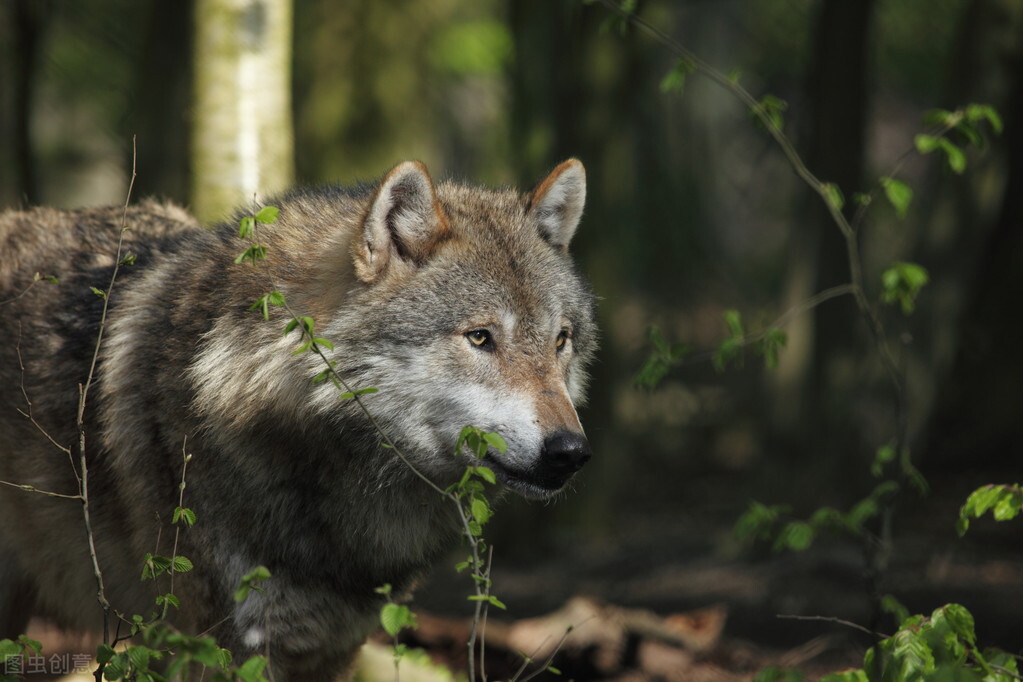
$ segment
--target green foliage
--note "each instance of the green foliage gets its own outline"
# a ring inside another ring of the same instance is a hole
[[[760,671],[753,679],[753,682],[801,682],[806,679],[799,671],[771,666]]]
[[[617,32],[620,36],[624,36],[627,32],[630,24],[629,17],[634,14],[638,6],[638,0],[622,0],[617,5],[617,12],[609,13],[600,26],[600,33],[604,34],[612,32]],[[598,0],[583,0],[583,4],[592,4]]]
[[[924,119],[925,124],[939,128],[937,134],[918,134],[914,140],[916,149],[922,154],[928,154],[938,150],[943,152],[948,168],[958,175],[965,171],[967,160],[962,145],[984,146],[986,140],[981,124],[985,122],[994,134],[1000,134],[1003,128],[1001,118],[995,109],[989,105],[971,104],[955,111],[936,109],[926,113]],[[950,139],[949,132],[955,133],[957,140]]]
[[[970,494],[960,510],[956,528],[959,535],[963,536],[969,528],[971,518],[979,518],[990,511],[995,521],[1003,521],[1010,520],[1018,516],[1023,508],[1023,489],[1018,485],[1000,485],[990,484],[979,488]]]
[[[903,219],[906,215],[913,196],[913,191],[907,184],[893,177],[883,176],[879,180],[887,199],[894,209],[899,219]]]
[[[265,245],[252,243],[234,260],[235,264],[241,264],[247,261],[254,265],[258,262],[264,260],[268,249]]]
[[[697,66],[692,60],[685,57],[680,57],[675,63],[669,72],[665,75],[660,84],[661,93],[674,93],[680,96],[683,94],[687,77],[697,71]]]
[[[497,21],[486,20],[453,24],[438,32],[431,42],[428,55],[433,66],[439,70],[462,76],[490,76],[499,74],[514,57],[514,49],[513,38],[505,25]]]
[[[319,352],[319,348],[326,348],[333,351],[335,345],[329,340],[322,337],[316,337],[314,333],[315,325],[313,318],[306,316],[293,316],[285,326],[284,333],[286,336],[296,329],[301,329],[302,343],[297,349],[292,352],[292,355],[299,355],[310,351]],[[368,392],[375,390],[363,389]]]
[[[690,346],[683,343],[672,344],[667,341],[657,325],[652,325],[648,331],[648,339],[653,347],[647,359],[641,368],[636,374],[633,380],[636,386],[649,389],[655,388],[671,369],[679,365],[690,352]]]
[[[727,310],[722,314],[728,328],[729,334],[720,344],[713,357],[713,365],[719,372],[724,370],[729,364],[733,364],[737,367],[742,367],[742,350],[745,343],[745,335],[740,313],[736,310]]]
[[[771,127],[780,131],[784,125],[783,113],[788,107],[787,102],[773,95],[767,94],[761,98],[758,102],[752,109],[752,113],[757,121],[766,127]]]
[[[184,679],[189,667],[197,664],[207,669],[202,678],[218,682],[267,682],[264,673],[268,661],[262,656],[252,657],[238,667],[233,667],[230,652],[218,646],[214,638],[206,636],[189,636],[177,631],[160,620],[137,628],[143,643],[130,646],[120,652],[108,644],[99,644],[96,659],[101,666],[103,679],[110,680],[131,680],[135,682],[160,682],[173,679]],[[155,661],[164,661],[154,670],[151,666]]]
[[[172,523],[177,524],[179,522],[190,528],[196,523],[197,519],[196,515],[191,509],[180,507],[175,508],[172,517]]]
[[[25,671],[24,663],[26,658],[40,655],[42,648],[42,643],[21,634],[16,640],[6,639],[0,639],[0,682],[16,682],[23,679],[21,673]]]
[[[146,553],[143,562],[143,567],[141,576],[141,580],[154,579],[165,573],[172,572],[182,573],[192,570],[193,566],[192,562],[186,557],[179,555],[168,557],[150,553]]]
[[[380,610],[379,621],[384,631],[391,637],[393,642],[392,647],[396,675],[401,659],[409,653],[408,647],[398,641],[397,636],[403,629],[409,628],[413,629],[418,628],[417,618],[407,606],[394,602],[392,598],[393,587],[388,583],[374,589],[376,593],[385,596],[386,602]]]
[[[246,600],[249,594],[253,590],[262,594],[265,590],[259,585],[271,577],[271,572],[264,566],[261,565],[254,568],[243,576],[240,585],[234,592],[234,598],[235,602],[240,603]]]
[[[756,501],[751,502],[747,510],[736,522],[733,532],[737,539],[749,543],[770,542],[773,551],[803,551],[809,548],[815,539],[823,533],[858,538],[865,537],[868,533],[866,523],[879,514],[886,500],[901,488],[895,480],[885,480],[878,484],[870,494],[854,504],[846,512],[827,506],[821,507],[804,520],[791,518],[791,508],[785,505],[774,505],[768,506]]]
[[[774,369],[778,368],[780,350],[784,348],[787,342],[787,336],[785,332],[777,327],[770,327],[763,334],[760,340],[754,344],[754,352],[764,358],[765,366],[769,369]]]
[[[915,302],[920,290],[929,282],[929,275],[927,270],[918,264],[905,262],[896,262],[882,273],[882,286],[881,299],[885,304],[899,303],[904,314],[908,315],[912,313],[915,308]]]
[[[457,454],[463,451],[463,447],[467,447],[474,456],[481,459],[485,456],[491,446],[501,454],[506,454],[508,445],[500,434],[487,432],[472,426],[465,426],[461,431],[455,445],[455,453]]]
[[[282,307],[286,305],[286,301],[284,297],[280,292],[276,290],[263,295],[248,308],[250,310],[260,310],[264,320],[269,320],[269,306]]]
[[[897,632],[867,651],[862,672],[866,676],[849,678],[899,682],[916,682],[954,680],[985,682],[1010,682],[1019,674],[1015,658],[995,649],[981,651],[977,648],[973,617],[967,609],[957,604],[948,604],[933,611],[930,617],[914,616],[907,618]]]
[[[398,604],[391,602],[387,602],[382,608],[380,614],[380,623],[385,632],[390,636],[395,637],[403,628],[417,628],[418,624],[415,616],[407,606]]]

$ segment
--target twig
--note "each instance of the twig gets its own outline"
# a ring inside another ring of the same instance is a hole
[[[28,484],[19,484],[3,480],[0,480],[0,484],[23,490],[23,491],[36,493],[51,497],[67,499],[80,500],[82,496],[58,493],[40,489]]]
[[[94,532],[91,519],[90,502],[88,491],[88,470],[86,452],[86,434],[84,414],[89,392],[95,377],[95,372],[106,326],[110,298],[120,269],[123,247],[124,235],[127,230],[127,212],[136,176],[137,151],[135,135],[133,138],[132,174],[126,196],[117,246],[114,265],[109,284],[103,296],[103,303],[97,335],[89,370],[85,382],[79,385],[79,398],[76,425],[77,423],[80,460],[80,487],[83,518],[86,529],[94,574],[97,585],[97,599],[103,610],[103,642],[109,642],[109,622],[111,606],[106,597],[103,576],[96,549]],[[97,681],[101,680],[104,665],[100,665],[96,672]]]
[[[179,493],[178,508],[184,508],[184,493],[186,486],[186,476],[187,466],[192,457],[187,451],[187,434],[183,437],[182,450],[182,468],[181,481],[179,485]],[[179,519],[179,523],[175,524],[175,533],[171,556],[170,575],[170,593],[173,594],[174,590],[175,566],[174,562],[177,556],[181,527],[181,523],[182,519]],[[165,619],[170,604],[166,601],[164,601],[163,616]]]
[[[818,621],[836,623],[862,632],[878,639],[887,639],[888,635],[874,631],[870,629],[853,622],[835,617],[825,616],[807,616],[787,614],[777,614],[776,617],[780,619],[807,621]]]

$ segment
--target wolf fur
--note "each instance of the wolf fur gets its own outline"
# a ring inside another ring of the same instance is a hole
[[[94,536],[108,600],[118,612],[148,614],[167,584],[139,581],[144,553],[170,554],[184,453],[191,453],[183,502],[198,515],[198,524],[182,533],[177,552],[194,560],[195,570],[175,576],[174,591],[183,604],[171,619],[188,632],[210,632],[237,657],[267,653],[274,680],[330,680],[342,674],[375,624],[381,598],[373,590],[386,582],[404,592],[457,535],[453,508],[380,443],[378,429],[328,382],[311,382],[324,366],[314,353],[293,355],[298,335],[282,335],[286,312],[274,307],[270,323],[248,308],[260,295],[277,288],[296,312],[315,318],[317,334],[335,343],[328,355],[349,385],[380,389],[363,400],[379,426],[419,471],[442,487],[458,479],[471,457],[452,452],[460,427],[471,425],[503,434],[509,449],[485,457],[503,486],[535,499],[557,493],[591,454],[574,408],[583,397],[596,334],[591,293],[566,253],[581,216],[586,191],[583,164],[569,159],[527,194],[432,180],[421,163],[401,163],[371,187],[299,189],[270,202],[281,209],[278,222],[260,226],[255,239],[268,247],[266,260],[258,265],[233,263],[248,244],[237,236],[237,222],[206,231],[179,207],[147,200],[126,210],[125,248],[138,258],[122,269],[113,290],[94,388],[84,416]],[[65,494],[77,495],[76,464],[48,440],[77,450],[76,410],[99,331],[102,300],[89,289],[109,284],[122,222],[122,208],[61,211],[39,208],[0,216],[0,480]],[[98,630],[101,618],[80,504],[0,485],[0,637],[18,634],[32,615],[47,616],[68,629]],[[273,572],[264,592],[237,604],[231,597],[245,573],[261,563]],[[59,284],[32,280],[35,273],[58,276]]]

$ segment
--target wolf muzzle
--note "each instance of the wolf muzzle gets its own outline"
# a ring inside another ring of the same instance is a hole
[[[561,479],[562,483],[583,466],[592,456],[592,451],[587,439],[582,434],[566,430],[559,430],[549,436],[544,440],[541,461],[541,467],[546,470],[554,478]]]

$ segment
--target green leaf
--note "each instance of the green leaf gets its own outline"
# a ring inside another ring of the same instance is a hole
[[[178,556],[173,557],[172,562],[173,570],[176,572],[186,572],[191,571],[194,567],[193,563],[186,557],[178,555]]]
[[[807,523],[799,521],[793,521],[784,526],[774,544],[774,550],[789,549],[795,551],[804,551],[812,544],[815,534],[813,528]]]
[[[108,298],[106,292],[94,286],[90,286],[89,289],[97,296],[102,299]]]
[[[277,221],[279,213],[279,209],[274,206],[266,206],[256,213],[254,217],[256,221],[266,224],[269,223],[273,223]]]
[[[970,104],[965,109],[965,113],[967,120],[974,122],[978,122],[985,119],[988,121],[992,129],[996,134],[1000,134],[1003,130],[1003,124],[1000,116],[994,108],[988,105]]]
[[[184,508],[180,506],[175,508],[172,518],[172,523],[183,522],[186,527],[193,527],[197,519],[195,514],[190,508]]]
[[[783,118],[782,114],[787,108],[787,102],[773,95],[765,95],[753,108],[752,110],[757,119],[766,126],[772,126],[777,129],[783,128]]]
[[[501,435],[495,432],[488,432],[483,434],[483,438],[487,443],[501,454],[506,454],[508,445]]]
[[[914,141],[915,146],[918,152],[922,154],[927,154],[932,152],[939,148],[940,145],[939,138],[931,135],[923,134],[919,134],[915,136]]]
[[[880,182],[884,190],[886,196],[889,202],[893,207],[899,219],[904,219],[907,213],[909,205],[913,197],[913,191],[909,186],[901,181],[891,177],[885,176],[880,178]]]
[[[389,602],[382,607],[380,614],[380,622],[385,632],[392,637],[406,627],[414,628],[418,627],[416,617],[407,606]]]
[[[964,152],[956,145],[946,138],[939,138],[939,145],[945,153],[947,162],[950,169],[957,174],[962,174],[966,166],[966,158]]]
[[[915,307],[915,301],[920,291],[929,281],[929,275],[927,270],[918,264],[903,262],[896,262],[882,273],[882,285],[881,300],[886,303],[899,303],[904,314],[908,315],[912,313]]]
[[[494,473],[490,468],[483,466],[473,467],[473,472],[488,483],[492,484],[496,484],[496,477]]]
[[[256,262],[265,258],[267,250],[266,246],[258,244],[252,244],[234,260],[235,264],[241,264],[248,260],[254,265]]]
[[[250,216],[244,216],[239,223],[239,237],[244,239],[248,238],[253,234],[254,228],[254,219]]]
[[[677,60],[671,69],[662,80],[660,84],[660,89],[662,93],[669,93],[673,92],[681,96],[684,91],[685,82],[688,75],[694,73],[697,69],[696,65],[689,59],[682,57]]]
[[[741,315],[739,311],[732,309],[724,311],[723,316],[730,333],[734,337],[742,337],[744,334],[744,329],[741,319]]]
[[[243,576],[240,582],[240,586],[234,593],[234,600],[239,603],[243,602],[248,596],[250,591],[264,592],[263,588],[258,585],[271,577],[271,572],[265,566],[259,565],[254,568]]]
[[[266,682],[263,673],[267,666],[268,661],[265,657],[259,656],[253,656],[247,660],[236,671],[237,676],[244,682]]]
[[[632,380],[637,387],[651,389],[655,388],[671,369],[681,363],[684,358],[691,350],[690,346],[681,343],[671,344],[666,340],[658,326],[652,324],[648,330],[648,340],[654,348]]]
[[[960,510],[959,519],[956,525],[957,531],[961,537],[966,532],[969,526],[970,518],[979,518],[989,511],[992,511],[992,515],[996,521],[1005,521],[1016,517],[1023,509],[1023,489],[1018,485],[986,485],[972,492]]]
[[[116,652],[110,645],[104,643],[100,643],[97,648],[96,659],[99,664],[105,664],[112,659]]]
[[[157,597],[157,604],[161,606],[165,604],[168,604],[176,608],[180,608],[180,599],[175,595],[171,593],[166,594]]]
[[[131,663],[136,669],[145,670],[149,668],[150,655],[150,651],[147,647],[141,646],[132,646],[128,648],[127,653],[129,659]]]
[[[357,389],[353,391],[342,393],[339,397],[339,399],[353,399],[357,396],[368,395],[379,392],[379,389],[374,387],[366,387],[368,388]]]
[[[973,616],[966,608],[959,604],[951,603],[941,608],[943,615],[955,634],[971,647],[976,646],[975,623]]]
[[[863,670],[849,670],[830,674],[820,678],[820,682],[870,682],[870,679]]]
[[[754,347],[755,352],[762,356],[768,369],[775,369],[778,367],[780,350],[787,344],[787,335],[780,328],[774,327],[770,327],[765,333],[763,337]]]
[[[895,447],[891,444],[887,444],[878,448],[870,468],[871,474],[876,478],[880,478],[886,465],[895,459]]]
[[[329,350],[334,351],[334,344],[329,340],[325,338],[319,337],[312,340],[315,345],[321,346]]]
[[[482,498],[475,498],[471,501],[470,510],[473,518],[482,525],[486,524],[488,520],[492,517],[493,513],[486,499]]]

